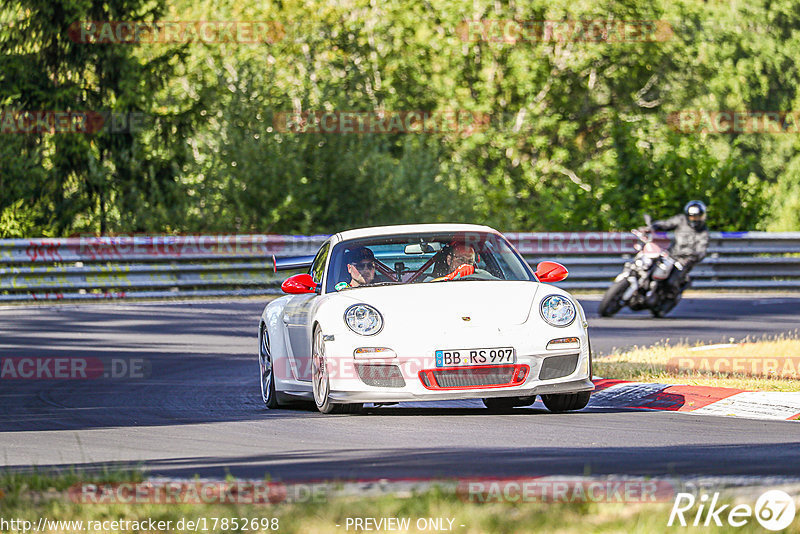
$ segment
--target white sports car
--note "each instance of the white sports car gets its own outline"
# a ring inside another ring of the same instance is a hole
[[[370,228],[346,231],[331,236],[313,257],[278,260],[275,269],[309,267],[308,273],[291,276],[281,286],[286,295],[268,303],[261,316],[259,332],[259,355],[262,397],[267,407],[276,408],[297,399],[313,399],[321,413],[354,413],[366,403],[378,405],[409,401],[481,398],[489,409],[501,410],[532,404],[539,394],[548,410],[559,412],[585,408],[594,387],[591,378],[591,352],[584,310],[567,292],[546,283],[564,280],[568,271],[555,262],[539,262],[535,273],[502,234],[486,226],[454,224],[426,224]]]

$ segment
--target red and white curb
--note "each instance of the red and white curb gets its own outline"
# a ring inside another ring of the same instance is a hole
[[[613,408],[646,409],[685,412],[701,415],[730,416],[746,418],[778,420],[800,420],[800,393],[790,392],[755,392],[731,388],[635,382],[609,379],[594,379],[596,388],[591,398],[590,408]]]

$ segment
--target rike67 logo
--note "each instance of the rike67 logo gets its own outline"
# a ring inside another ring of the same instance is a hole
[[[779,531],[788,527],[794,519],[796,510],[794,499],[784,491],[778,490],[769,490],[761,495],[757,500],[754,507],[747,504],[732,505],[719,503],[720,494],[716,492],[710,497],[705,492],[698,497],[690,493],[678,493],[675,500],[667,525],[672,526],[676,523],[681,526],[711,526],[713,521],[714,526],[722,527],[725,522],[732,527],[740,527],[745,525],[754,517],[763,528],[772,531]]]

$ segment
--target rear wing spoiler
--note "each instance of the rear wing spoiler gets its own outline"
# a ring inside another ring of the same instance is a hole
[[[312,265],[315,256],[301,256],[281,258],[276,258],[273,254],[272,258],[273,262],[273,272],[276,272],[280,270],[294,270],[308,268]]]

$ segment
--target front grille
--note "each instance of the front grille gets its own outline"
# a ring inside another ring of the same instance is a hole
[[[527,365],[505,365],[501,366],[476,366],[461,368],[453,368],[424,370],[419,373],[420,379],[425,387],[431,389],[455,389],[489,387],[498,387],[520,385],[527,377],[529,369]]]
[[[574,372],[578,364],[579,354],[568,354],[570,355],[551,356],[544,359],[541,368],[539,375],[540,380],[554,379],[570,375]]]
[[[355,366],[361,380],[366,384],[371,386],[400,388],[405,386],[406,384],[399,367],[395,365],[379,364],[356,364]]]

